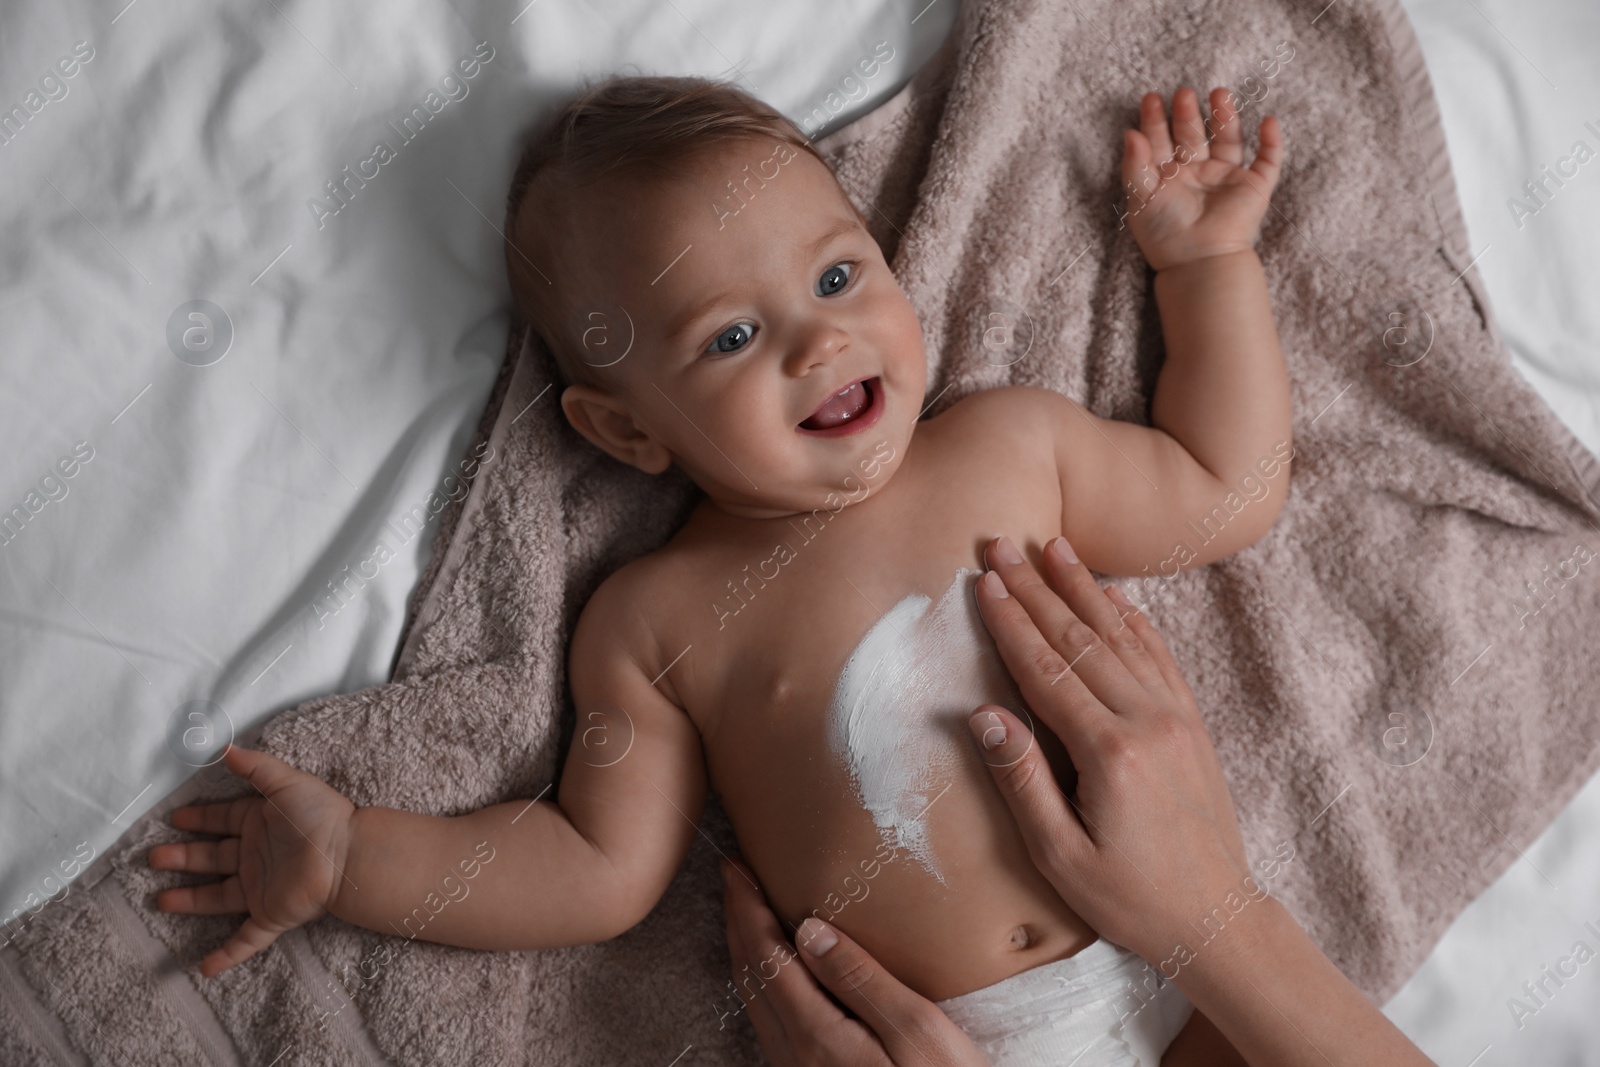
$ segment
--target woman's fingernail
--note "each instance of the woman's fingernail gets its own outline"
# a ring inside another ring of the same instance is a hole
[[[829,926],[813,916],[805,919],[797,930],[797,944],[814,957],[824,956],[838,941],[838,936]]]
[[[1046,546],[1048,551],[1053,552],[1062,563],[1069,564],[1075,564],[1079,562],[1078,557],[1065,537],[1057,536]]]
[[[1106,587],[1107,596],[1120,606],[1131,609],[1134,607],[1125,593],[1120,586],[1113,583]]]
[[[1009,594],[1003,582],[997,573],[993,571],[987,571],[982,579],[987,593],[998,599],[1008,598]]]
[[[1007,734],[1004,722],[996,712],[986,712],[972,715],[969,719],[969,727],[974,737],[987,752],[1004,745]]]
[[[1003,563],[1010,565],[1022,564],[1023,559],[1016,547],[1007,537],[1002,535],[995,543],[995,555]]]

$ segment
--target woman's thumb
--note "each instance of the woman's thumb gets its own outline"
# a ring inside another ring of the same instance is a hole
[[[1072,812],[1032,731],[1006,709],[997,705],[982,705],[969,718],[969,727],[981,756],[1020,829],[1035,865],[1055,884],[1067,872],[1051,869],[1075,852],[1075,847],[1088,841]]]

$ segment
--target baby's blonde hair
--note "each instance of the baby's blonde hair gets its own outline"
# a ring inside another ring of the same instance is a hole
[[[562,290],[562,274],[552,266],[561,234],[557,223],[583,191],[608,178],[639,179],[681,174],[687,160],[707,147],[750,138],[772,139],[802,148],[827,166],[803,132],[785,116],[728,83],[693,77],[617,76],[585,89],[530,137],[509,186],[505,224],[505,254],[511,290],[518,309],[553,356],[566,382],[600,385],[583,352],[570,310],[573,294]]]

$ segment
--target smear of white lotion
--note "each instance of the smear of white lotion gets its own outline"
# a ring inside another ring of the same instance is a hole
[[[997,703],[1017,711],[1022,700],[979,616],[974,593],[979,571],[962,567],[936,605],[926,596],[913,594],[898,602],[861,640],[842,670],[831,707],[830,744],[847,765],[862,802],[886,843],[905,849],[943,883],[928,832],[930,808],[953,782],[959,744],[969,744],[967,718],[982,703]]]

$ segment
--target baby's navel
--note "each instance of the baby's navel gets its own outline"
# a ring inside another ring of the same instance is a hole
[[[1039,934],[1030,925],[1022,924],[1012,930],[1010,934],[1010,947],[1015,950],[1024,950],[1030,948],[1038,943],[1040,939]]]

